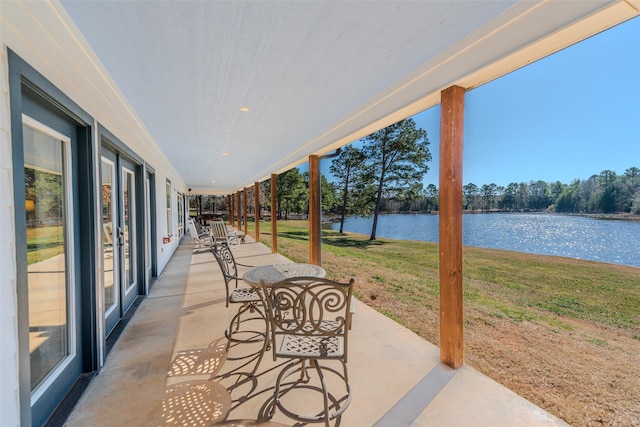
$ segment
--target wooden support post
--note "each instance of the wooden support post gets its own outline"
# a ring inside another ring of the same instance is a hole
[[[246,236],[248,233],[248,215],[247,188],[243,188],[243,204],[244,224],[244,235]]]
[[[312,154],[309,158],[309,241],[310,245],[309,262],[316,265],[321,265],[321,215],[320,192],[320,185],[319,156]]]
[[[272,249],[272,253],[278,253],[277,242],[277,174],[271,174],[271,231]]]
[[[237,192],[236,193],[236,198],[237,218],[237,229],[239,230],[242,225],[241,206],[241,192],[239,191]]]
[[[228,220],[230,225],[234,227],[234,217],[235,213],[234,204],[234,199],[233,194],[229,195],[228,196]]]
[[[439,232],[440,288],[440,354],[441,362],[453,368],[461,367],[464,362],[463,325],[462,228],[462,171],[464,106],[465,88],[453,86],[441,91],[441,124],[440,147]]]
[[[258,182],[254,182],[254,201],[255,223],[255,241],[256,243],[260,241],[260,232],[259,228],[260,220],[260,202],[259,193],[260,187]]]

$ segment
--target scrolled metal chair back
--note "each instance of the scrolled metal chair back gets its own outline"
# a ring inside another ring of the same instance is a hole
[[[285,280],[274,284],[262,284],[263,293],[270,317],[272,338],[275,342],[277,338],[290,335],[320,339],[324,337],[340,337],[344,339],[345,346],[350,322],[350,304],[354,280],[344,283],[329,280],[310,277],[300,277]],[[346,359],[346,347],[343,355]]]
[[[229,302],[229,298],[231,290],[231,282],[235,281],[234,287],[237,288],[239,279],[237,266],[232,252],[227,244],[216,244],[211,249],[221,269],[225,281],[226,293],[226,305],[228,308]]]

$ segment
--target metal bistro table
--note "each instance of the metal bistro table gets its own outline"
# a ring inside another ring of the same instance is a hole
[[[324,278],[327,272],[321,267],[313,264],[297,263],[286,263],[284,264],[276,264],[253,267],[244,274],[243,280],[253,288],[257,290],[262,283],[271,284],[296,277],[311,277]],[[256,370],[266,351],[270,350],[271,339],[269,330],[270,328],[268,317],[268,313],[265,313],[266,327],[264,344],[254,371]]]
[[[259,286],[261,282],[268,283],[276,283],[283,280],[295,277],[313,277],[324,278],[327,272],[321,267],[313,264],[297,263],[285,263],[283,264],[277,264],[253,267],[244,274],[243,280],[252,286]]]

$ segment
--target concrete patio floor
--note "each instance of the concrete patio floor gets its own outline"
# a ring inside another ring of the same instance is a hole
[[[191,239],[187,236],[130,321],[108,356],[104,366],[91,382],[67,421],[65,426],[183,426],[187,425],[256,426],[300,426],[277,410],[272,419],[265,418],[273,401],[273,386],[282,362],[274,362],[269,351],[258,365],[254,377],[247,374],[255,367],[262,344],[233,344],[227,353],[224,332],[238,307],[225,308],[224,282],[217,263],[211,252],[194,252]],[[467,365],[454,371],[439,363],[439,349],[358,300],[349,339],[349,378],[354,398],[341,419],[334,420],[332,425],[351,426],[553,426],[568,425]],[[237,262],[251,266],[290,262],[247,235],[246,242],[233,250]],[[318,400],[307,396],[290,404],[315,411]]]

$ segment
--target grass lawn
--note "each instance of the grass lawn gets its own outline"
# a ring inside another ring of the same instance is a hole
[[[640,420],[640,269],[596,262],[471,247],[464,247],[463,270],[466,362],[533,402],[573,425],[637,425]],[[322,263],[330,278],[345,280],[351,277],[356,278],[356,294],[358,298],[436,345],[439,341],[439,269],[438,244],[380,238],[372,242],[364,235],[323,230]],[[309,258],[308,223],[304,221],[278,221],[278,251],[294,261],[307,262]],[[270,245],[270,222],[261,222],[261,242]],[[253,223],[249,223],[249,234],[254,235]]]
[[[49,226],[47,227],[37,227],[27,228],[27,263],[30,265],[63,253],[64,249],[64,238],[62,226]]]

